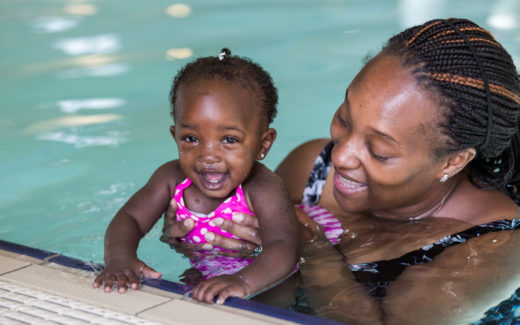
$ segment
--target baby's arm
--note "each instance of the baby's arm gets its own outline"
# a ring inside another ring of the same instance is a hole
[[[214,277],[197,285],[193,290],[192,297],[197,300],[213,303],[213,297],[218,296],[217,303],[222,303],[230,296],[245,297],[258,292],[274,284],[288,275],[294,270],[298,257],[298,226],[296,216],[285,185],[281,179],[262,165],[258,165],[254,175],[244,185],[244,189],[249,197],[254,211],[259,220],[261,239],[263,246],[261,254],[249,265],[233,275]]]
[[[167,208],[179,171],[178,164],[175,160],[163,165],[156,170],[146,185],[136,192],[117,213],[107,228],[105,236],[105,269],[96,278],[94,282],[94,288],[100,287],[104,283],[105,291],[109,292],[115,282],[120,292],[125,292],[128,284],[133,289],[137,288],[139,275],[154,278],[158,278],[162,275],[155,271],[137,258],[137,248],[140,240],[153,226]]]

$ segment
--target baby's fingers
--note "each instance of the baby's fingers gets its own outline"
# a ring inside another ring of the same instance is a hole
[[[245,295],[243,291],[244,290],[238,290],[238,288],[234,286],[228,286],[224,288],[218,293],[218,297],[216,301],[217,304],[222,304],[226,301],[228,297],[233,296],[240,297],[238,298],[243,298]]]
[[[139,280],[136,274],[132,272],[120,273],[108,273],[104,271],[99,275],[98,275],[94,281],[93,286],[95,288],[104,287],[104,291],[108,293],[111,292],[115,285],[118,289],[118,293],[125,293],[129,284],[132,289],[136,289],[138,285]]]
[[[94,288],[98,288],[103,284],[105,275],[105,271],[103,271],[99,274],[98,274],[94,280],[93,285]]]
[[[192,294],[192,298],[198,301],[205,302],[210,304],[214,304],[214,298],[219,292],[223,288],[227,286],[227,283],[217,280],[209,280],[200,283],[194,288]]]
[[[158,279],[162,277],[162,275],[161,273],[146,265],[145,264],[141,271],[141,274],[146,278],[154,279]]]
[[[94,288],[98,288],[104,285],[104,291],[107,292],[111,292],[111,290],[116,280],[116,276],[114,274],[110,273],[109,273],[104,270],[95,278],[93,285]]]

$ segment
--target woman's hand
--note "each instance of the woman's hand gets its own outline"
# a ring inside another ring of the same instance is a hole
[[[168,244],[178,252],[189,257],[193,256],[196,251],[201,250],[211,250],[216,246],[238,252],[238,256],[250,257],[261,244],[258,220],[255,216],[241,213],[234,213],[232,220],[217,218],[214,221],[220,228],[242,239],[240,240],[221,236],[212,232],[206,232],[205,237],[207,243],[201,244],[192,244],[184,243],[179,239],[185,236],[192,230],[195,225],[194,221],[188,218],[179,223],[176,219],[176,214],[177,206],[173,198],[164,216],[163,236],[159,239]]]
[[[143,262],[137,258],[128,260],[130,259],[112,260],[107,266],[95,279],[93,285],[94,289],[100,287],[104,284],[104,292],[111,292],[114,285],[116,285],[119,293],[125,293],[128,287],[135,290],[138,286],[140,277],[156,279],[160,278],[163,275],[148,266]]]

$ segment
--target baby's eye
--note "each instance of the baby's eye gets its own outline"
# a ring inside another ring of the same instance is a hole
[[[198,141],[198,140],[195,136],[191,135],[187,135],[182,138],[182,142],[183,141],[190,143],[193,143]]]
[[[235,137],[230,136],[226,136],[225,138],[224,136],[223,142],[226,143],[232,144],[235,143],[239,142],[239,139]]]

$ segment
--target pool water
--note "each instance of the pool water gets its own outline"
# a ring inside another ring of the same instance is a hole
[[[54,0],[2,0],[0,7],[0,238],[94,262],[103,262],[103,238],[106,227],[117,210],[148,178],[159,165],[178,156],[169,132],[170,123],[168,93],[173,77],[178,69],[195,57],[216,55],[222,47],[229,47],[235,55],[250,57],[270,72],[280,92],[279,113],[273,125],[278,130],[278,139],[264,162],[273,169],[294,146],[308,139],[327,136],[331,116],[342,100],[345,88],[363,64],[363,58],[380,50],[385,40],[405,27],[437,17],[466,17],[491,30],[520,66],[520,3],[515,0],[399,0],[268,0],[264,1],[224,0],[220,1],[196,0],[179,3],[161,0],[150,1]],[[138,254],[143,260],[163,273],[165,278],[175,281],[189,263],[159,241],[161,222],[141,242]]]

